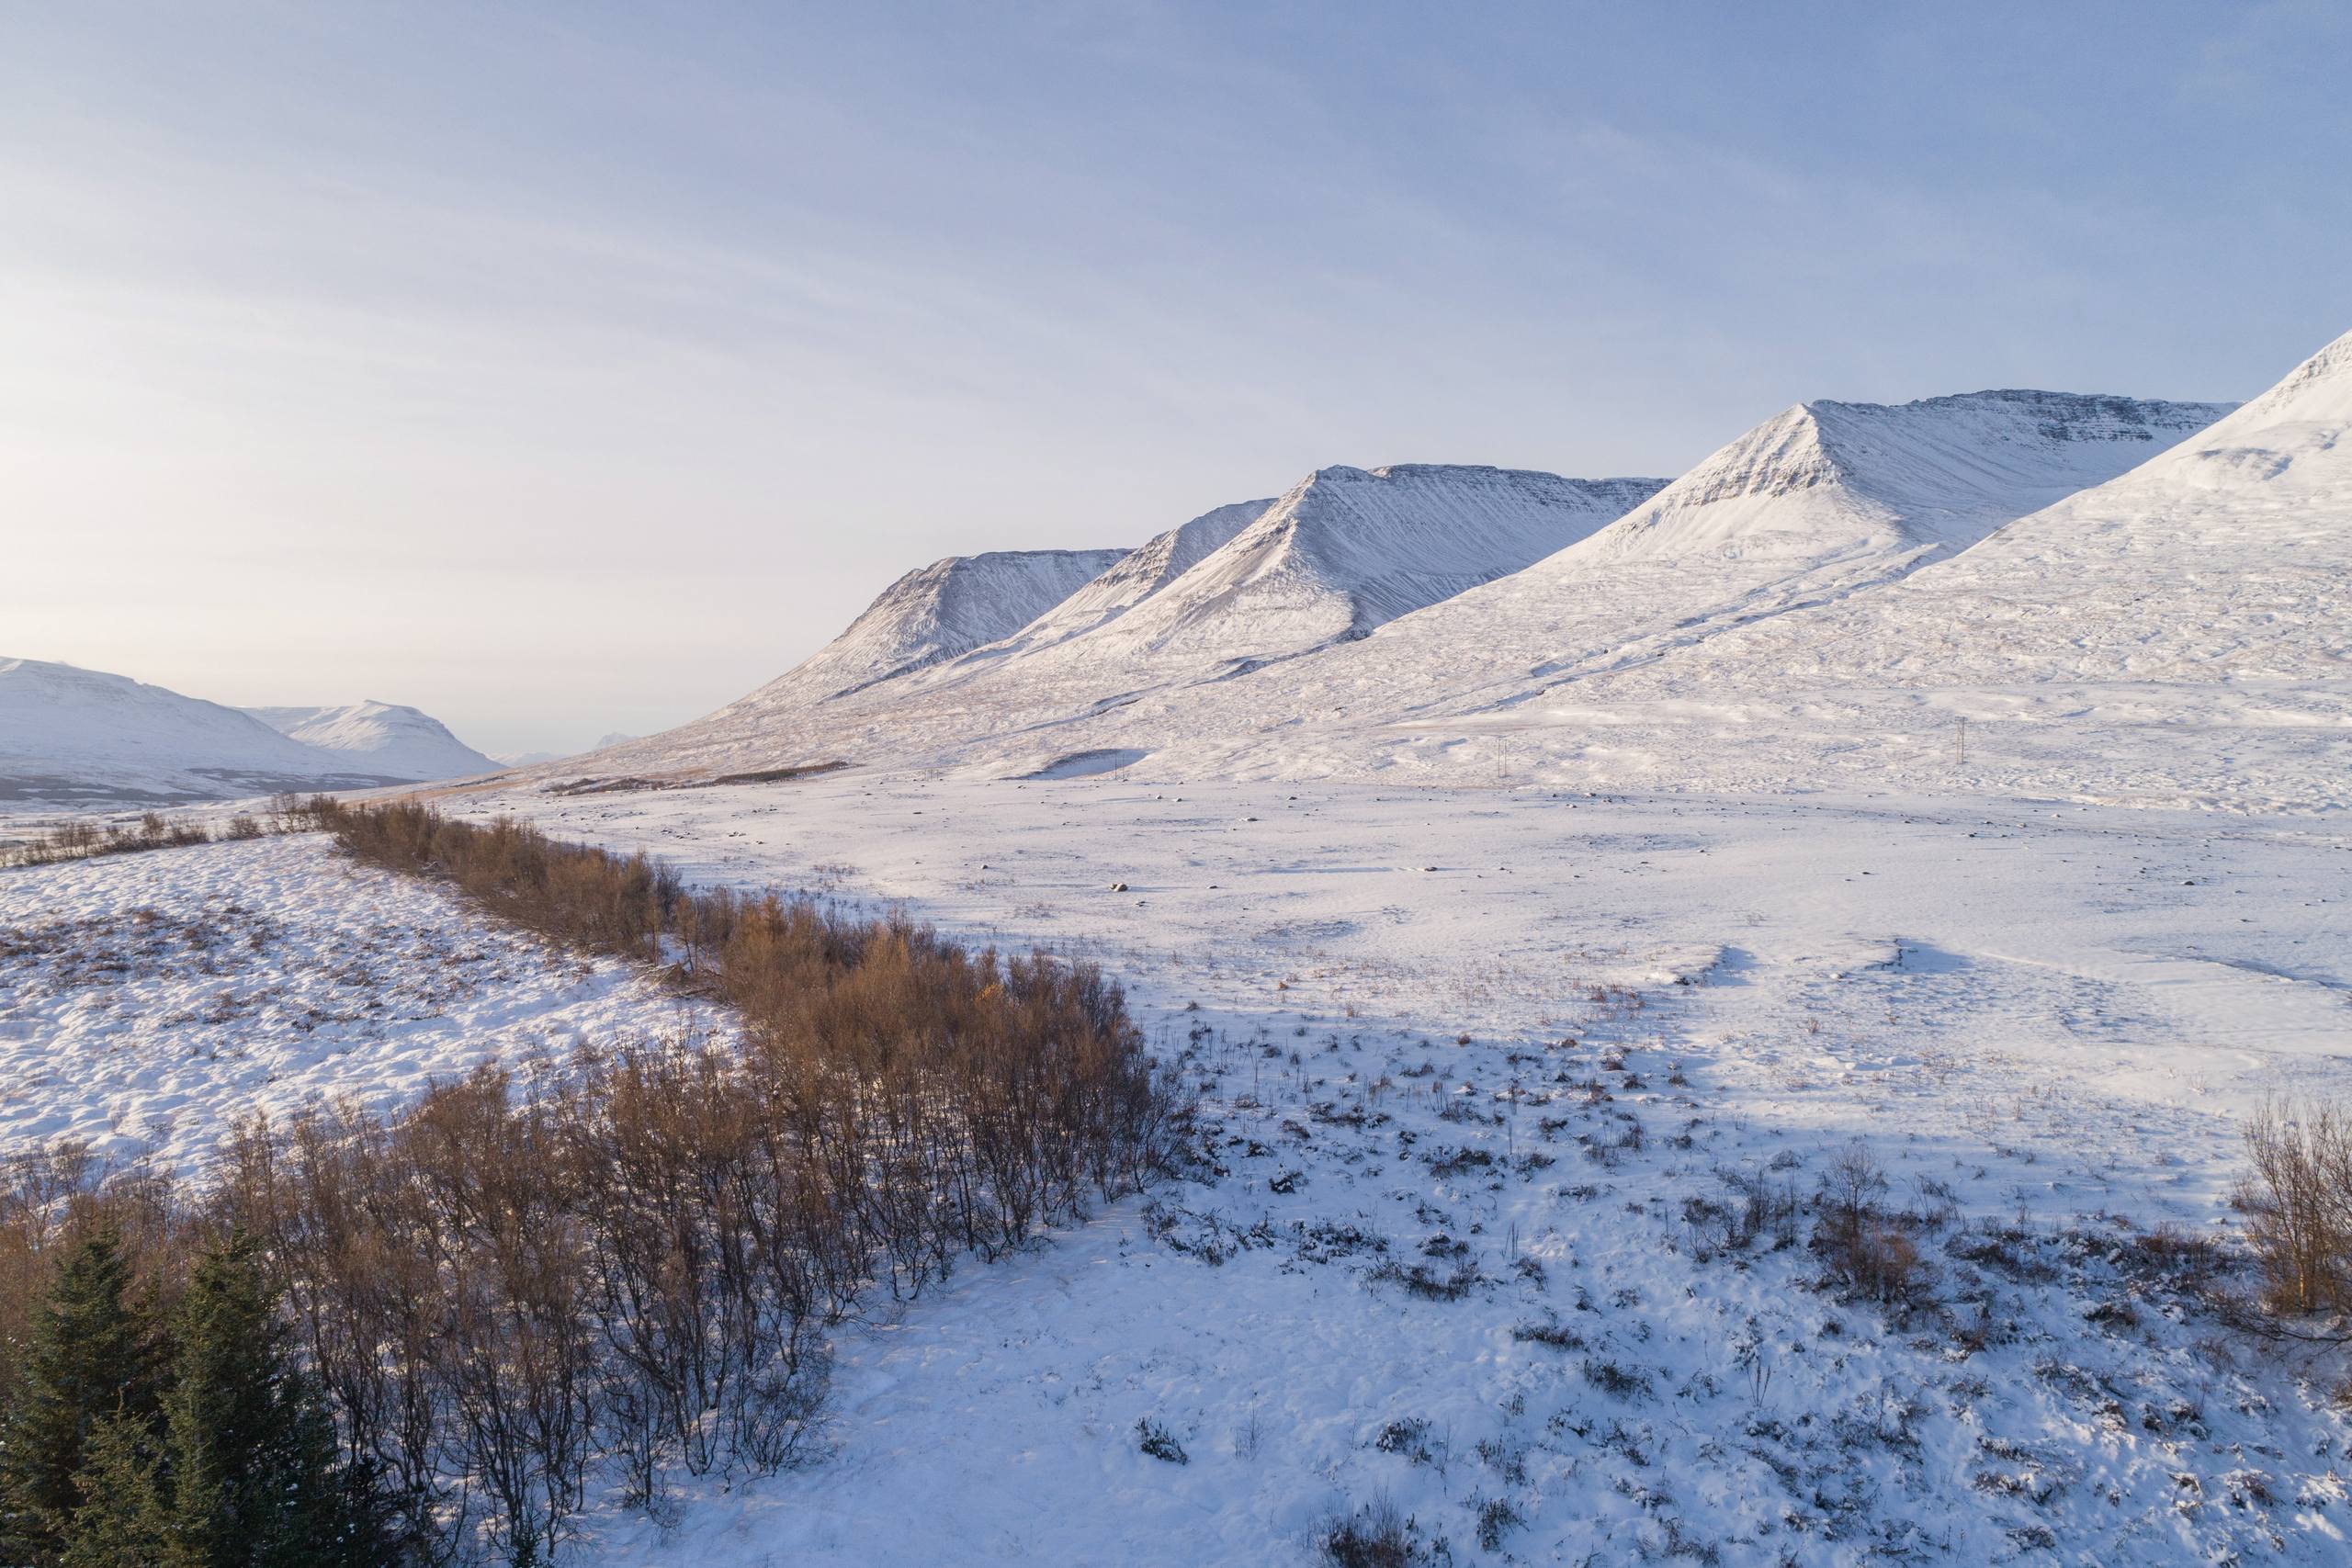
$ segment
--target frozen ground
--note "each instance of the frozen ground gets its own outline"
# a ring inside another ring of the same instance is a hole
[[[453,810],[525,809],[556,831],[667,856],[695,879],[899,905],[971,938],[1091,953],[1128,980],[1149,1038],[1201,1096],[1208,1170],[837,1336],[834,1410],[813,1462],[776,1478],[681,1483],[666,1529],[616,1507],[594,1514],[576,1561],[626,1565],[1306,1562],[1324,1522],[1385,1496],[1454,1562],[2344,1562],[2348,1426],[2325,1395],[2340,1367],[2251,1348],[2186,1294],[2175,1254],[2135,1240],[2158,1224],[2219,1235],[2238,1160],[2236,1116],[2267,1091],[2352,1088],[2352,977],[2344,969],[2352,836],[2321,819],[2231,818],[1987,800],[1656,798],[1238,784],[1143,788],[1109,775],[1030,783],[842,774],[781,784],[567,798],[452,796]],[[149,1143],[194,1165],[225,1113],[328,1091],[395,1096],[488,1054],[531,1055],[676,1021],[656,988],[492,931],[435,890],[338,862],[318,840],[294,838],[0,873],[0,1142],[69,1134]],[[1928,1305],[1890,1307],[1823,1288],[1807,1218],[1781,1216],[1860,1137],[1887,1177],[1880,1202],[1915,1215]],[[1164,1425],[1186,1462],[1144,1454],[1137,1422]]]
[[[0,1151],[73,1137],[118,1160],[148,1154],[182,1171],[201,1171],[232,1118],[255,1111],[281,1112],[318,1094],[389,1104],[491,1056],[521,1063],[562,1055],[582,1041],[666,1032],[683,1024],[678,1002],[652,981],[616,964],[582,961],[483,919],[435,888],[334,858],[323,838],[309,835],[130,854],[51,866],[0,869]]]
[[[970,1269],[904,1314],[842,1336],[828,1457],[806,1471],[690,1501],[672,1532],[612,1517],[590,1554],[606,1562],[1304,1562],[1317,1522],[1385,1494],[1462,1562],[1782,1561],[2342,1562],[2346,1422],[2324,1408],[2323,1367],[2256,1356],[2173,1294],[2129,1226],[2220,1233],[2238,1161],[2236,1114],[2275,1089],[2352,1089],[2352,976],[2343,969],[2352,839],[2320,824],[1987,801],[1655,799],[1266,784],[1140,788],[1104,777],[1023,784],[840,776],[794,784],[524,803],[551,829],[672,857],[698,880],[806,887],[895,903],[975,937],[1091,952],[1129,979],[1152,1037],[1201,1089],[1222,1176],[1111,1213],[1007,1266]],[[1809,1288],[1821,1268],[1803,1248],[1727,1248],[1706,1205],[1742,1203],[1733,1179],[1802,1194],[1857,1136],[1887,1168],[1890,1204],[1941,1217],[1921,1246],[1941,1308],[1905,1314]],[[1190,1462],[1142,1455],[1141,1419],[1167,1424]]]

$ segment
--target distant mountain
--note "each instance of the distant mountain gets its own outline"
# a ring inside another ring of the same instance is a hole
[[[348,759],[292,739],[243,712],[120,676],[53,662],[0,659],[0,801],[35,800],[62,804],[219,798],[290,788],[353,786],[385,781]]]
[[[1885,405],[1823,400],[1796,405],[1741,435],[1611,525],[1520,572],[1392,623],[1358,646],[1318,659],[1299,679],[1315,691],[1313,714],[1258,694],[1246,701],[1271,720],[1330,715],[1410,719],[1531,701],[1563,683],[1624,669],[1793,610],[1863,592],[1963,549],[2011,520],[2132,468],[2231,412],[2230,403],[2187,403],[2025,390],[1998,390]]]
[[[1481,466],[1401,465],[1372,470],[1338,467],[1315,471],[1277,500],[1221,506],[1128,552],[1096,553],[1089,581],[1073,583],[1037,570],[1029,556],[952,559],[901,580],[825,650],[762,691],[693,724],[616,749],[599,761],[627,771],[727,770],[832,758],[929,751],[956,739],[1057,726],[1153,690],[1224,678],[1361,636],[1393,617],[1509,572],[1599,528],[1660,489],[1659,479],[1583,479]],[[1008,590],[989,598],[994,623],[969,609],[977,594],[964,593],[952,618],[942,610],[959,574],[977,586],[976,564],[998,561]],[[1007,625],[1020,589],[1042,601]]]
[[[344,758],[351,770],[409,781],[439,780],[496,771],[500,763],[462,743],[440,722],[411,706],[369,700],[340,706],[309,707],[293,706],[253,707],[242,710],[291,739]]]

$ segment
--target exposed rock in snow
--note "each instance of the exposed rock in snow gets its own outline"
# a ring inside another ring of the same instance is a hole
[[[443,724],[413,707],[371,700],[338,706],[266,706],[242,710],[294,739],[345,758],[352,771],[416,781],[440,780],[495,771],[501,764],[461,742]]]

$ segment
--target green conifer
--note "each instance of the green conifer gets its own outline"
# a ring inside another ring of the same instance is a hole
[[[45,1567],[59,1562],[71,1520],[84,1500],[74,1479],[85,1465],[93,1435],[102,1425],[117,1418],[141,1424],[153,1416],[153,1398],[142,1322],[126,1299],[130,1274],[116,1233],[107,1228],[76,1246],[58,1273],[34,1323],[18,1394],[0,1428],[0,1560]]]

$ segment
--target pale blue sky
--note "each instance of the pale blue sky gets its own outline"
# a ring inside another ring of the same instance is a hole
[[[1761,417],[1807,396],[1892,400],[2009,384],[2198,399],[2248,396],[2352,321],[2352,5],[0,5],[0,654],[65,659],[238,703],[409,701],[489,749],[558,747],[684,719],[741,694],[810,652],[897,573],[948,552],[1122,544],[1332,462],[1486,461],[1581,474],[1674,473]]]

